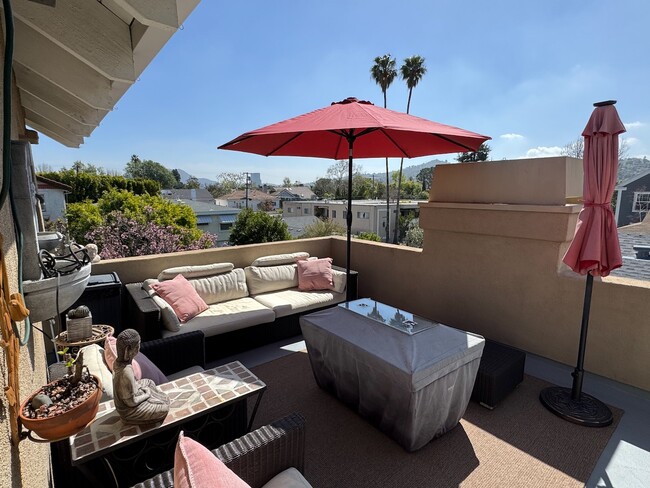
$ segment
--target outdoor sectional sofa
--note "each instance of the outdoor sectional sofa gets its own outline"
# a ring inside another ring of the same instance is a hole
[[[334,289],[302,291],[298,288],[297,260],[310,258],[305,252],[260,257],[246,268],[236,268],[230,263],[221,263],[171,268],[162,271],[156,279],[148,279],[141,283],[127,284],[127,326],[137,330],[145,341],[162,337],[168,337],[196,330],[202,331],[206,338],[206,356],[212,361],[280,340],[300,335],[299,317],[303,314],[332,306],[346,300],[346,282],[345,271],[332,266]],[[172,307],[154,291],[152,284],[172,279],[182,273],[210,308],[182,324]],[[352,298],[356,298],[357,282],[357,272],[351,272],[349,285]]]

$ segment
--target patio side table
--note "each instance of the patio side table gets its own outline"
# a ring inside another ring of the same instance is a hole
[[[80,469],[86,478],[94,486],[131,486],[173,466],[174,452],[179,432],[183,430],[186,436],[193,438],[208,448],[212,449],[243,435],[250,430],[266,385],[239,362],[235,361],[213,369],[191,375],[158,386],[171,398],[170,411],[162,423],[150,425],[131,425],[123,423],[115,409],[113,401],[101,403],[95,420],[83,430],[69,439],[71,465]],[[258,396],[249,420],[247,411],[247,399],[254,395]]]

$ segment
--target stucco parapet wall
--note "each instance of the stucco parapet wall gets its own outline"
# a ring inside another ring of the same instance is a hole
[[[430,202],[420,205],[420,227],[425,230],[440,231],[520,238],[557,242],[567,242],[573,238],[577,216],[582,206],[570,204],[566,205],[530,205]]]

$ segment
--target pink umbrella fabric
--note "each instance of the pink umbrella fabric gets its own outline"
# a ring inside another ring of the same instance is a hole
[[[619,141],[617,136],[626,130],[613,104],[596,106],[582,134],[584,138],[584,184],[583,188],[584,206],[580,212],[573,240],[563,259],[565,263],[575,272],[583,275],[589,273],[595,276],[608,276],[612,270],[622,266],[622,260],[615,218],[610,204],[617,178]]]

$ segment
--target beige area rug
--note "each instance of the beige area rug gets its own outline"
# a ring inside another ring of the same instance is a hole
[[[374,487],[442,488],[447,487],[583,487],[622,415],[622,411],[614,410],[614,424],[606,428],[585,428],[562,420],[545,409],[538,400],[539,393],[548,383],[530,376],[492,412],[471,401],[463,418],[457,427],[414,453],[408,453],[397,444],[331,395],[319,389],[313,377],[307,354],[299,352],[253,368],[253,372],[268,385],[254,423],[256,427],[295,411],[306,417],[307,442],[305,476],[315,488]]]

